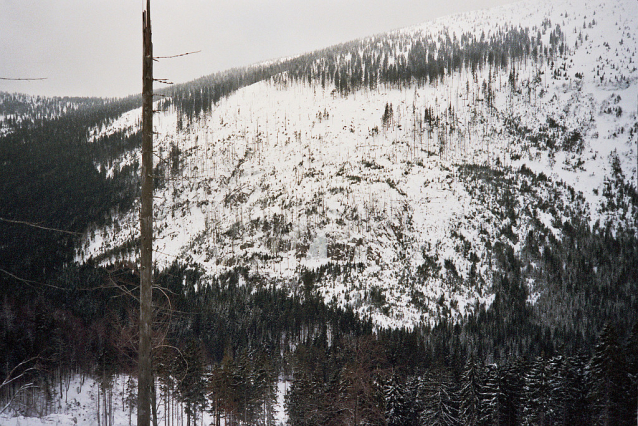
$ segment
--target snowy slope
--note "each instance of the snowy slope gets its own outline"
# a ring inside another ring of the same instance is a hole
[[[53,97],[51,98],[21,94],[0,92],[0,136],[3,136],[11,132],[16,128],[24,125],[30,123],[59,118],[85,107],[108,104],[109,100],[94,98]]]
[[[612,159],[617,158],[627,180],[636,180],[638,80],[636,49],[638,4],[633,0],[571,2],[565,1],[521,2],[501,8],[449,17],[389,34],[391,40],[437,39],[440,35],[485,34],[522,27],[548,41],[557,24],[564,33],[566,52],[549,60],[514,62],[498,73],[488,67],[451,73],[443,82],[363,89],[341,96],[331,85],[293,81],[285,73],[236,91],[213,106],[212,111],[189,120],[170,106],[154,116],[159,186],[155,194],[155,258],[160,268],[176,260],[200,265],[210,276],[240,265],[269,282],[298,291],[301,270],[325,267],[316,290],[330,303],[352,306],[357,312],[383,326],[401,327],[461,315],[493,300],[491,281],[493,272],[490,248],[496,242],[511,245],[516,253],[531,227],[543,226],[560,238],[559,223],[573,215],[586,216],[590,222],[632,219],[612,211],[602,211],[604,181],[610,176]],[[77,253],[78,260],[93,258],[103,262],[136,259],[133,241],[138,235],[137,211],[120,216],[110,228],[90,230]],[[108,128],[95,129],[91,138],[139,128],[140,110],[127,113]],[[140,151],[129,152],[111,167],[139,163]],[[428,123],[423,114],[427,108],[440,120],[437,126]],[[493,101],[487,103],[486,81],[493,92]],[[381,121],[388,106],[392,107],[391,120]],[[507,207],[502,204],[511,192]]]

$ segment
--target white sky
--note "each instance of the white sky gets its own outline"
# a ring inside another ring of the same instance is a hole
[[[502,5],[513,0],[187,0],[151,0],[154,49],[155,56],[165,56],[199,50],[203,51],[195,55],[163,61],[155,65],[155,76],[179,83],[216,72],[265,60],[300,54],[354,39],[422,23],[444,15]],[[0,80],[0,91],[17,92],[53,96],[124,96],[141,91],[141,17],[144,0],[0,0],[0,78],[46,77],[45,81],[13,82]]]

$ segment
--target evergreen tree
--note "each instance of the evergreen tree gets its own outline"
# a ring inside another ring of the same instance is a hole
[[[485,407],[485,415],[481,420],[481,424],[490,424],[499,426],[506,425],[513,425],[518,424],[519,420],[520,402],[520,391],[522,387],[522,363],[515,363],[501,366],[493,365],[488,366],[482,398],[482,403]]]
[[[590,388],[589,397],[593,408],[595,424],[606,426],[626,424],[629,414],[626,409],[627,394],[629,390],[627,386],[627,376],[619,340],[615,328],[608,322],[603,329],[590,364]]]
[[[380,385],[385,373],[386,358],[384,352],[378,342],[371,336],[346,341],[340,355],[350,359],[341,369],[338,383],[339,397],[335,407],[342,412],[342,421],[355,425],[364,424],[378,424],[383,422],[385,411],[383,405],[383,390]]]
[[[631,414],[632,421],[629,424],[638,424],[638,322],[634,324],[625,349],[628,370],[631,381],[631,388],[629,392],[629,403],[628,407]]]
[[[572,357],[568,357],[563,364],[563,372],[561,375],[565,381],[564,390],[563,413],[560,417],[561,424],[570,425],[582,425],[587,423],[591,417],[590,405],[587,400],[588,387],[587,380],[587,361],[585,356],[576,356]]]
[[[386,103],[384,113],[382,117],[382,121],[383,127],[387,129],[388,128],[392,125],[393,119],[393,109],[392,104]]]
[[[406,416],[407,416],[407,420],[406,424],[415,426],[420,424],[420,415],[424,408],[424,393],[425,387],[423,383],[423,376],[414,376],[407,379],[405,387],[405,391],[404,393],[407,405]]]
[[[542,357],[537,357],[531,364],[530,368],[525,377],[525,383],[523,392],[524,398],[524,404],[523,413],[525,424],[543,426],[551,424],[553,416],[552,403],[552,387],[554,379],[552,376],[555,372],[550,367],[549,362]]]
[[[189,341],[183,353],[181,379],[179,382],[179,389],[181,398],[185,405],[185,412],[187,416],[187,426],[191,426],[191,421],[196,425],[197,413],[203,411],[206,405],[205,391],[206,387],[204,372],[204,361],[203,352],[200,343],[194,339]]]
[[[257,410],[261,417],[260,422],[268,426],[273,425],[275,421],[274,414],[274,406],[276,402],[276,382],[277,376],[271,363],[268,356],[263,355],[256,360],[254,379],[254,389],[255,399],[258,405]]]
[[[235,366],[230,355],[226,353],[221,363],[213,368],[209,376],[208,387],[208,394],[211,401],[211,408],[216,415],[216,420],[219,425],[223,413],[226,421],[232,424],[234,415],[238,412],[239,407],[238,403],[239,397],[237,394],[233,379]]]
[[[481,424],[490,424],[500,426],[504,424],[503,415],[504,396],[503,389],[502,376],[497,365],[493,364],[487,367],[484,389],[482,395],[482,405],[484,405],[486,409],[483,418],[481,418]]]
[[[425,387],[423,391],[423,410],[420,415],[421,424],[436,426],[451,426],[459,424],[456,394],[452,377],[451,372],[443,367],[434,367],[425,378],[423,383]]]
[[[479,424],[481,419],[484,415],[481,400],[481,387],[482,387],[480,370],[472,356],[467,361],[462,374],[460,386],[460,396],[459,419],[461,424],[468,426],[475,426]]]
[[[389,382],[384,387],[384,393],[386,410],[385,413],[386,422],[388,426],[401,426],[406,425],[408,420],[406,400],[404,396],[404,392],[396,374],[393,374]]]
[[[323,386],[307,375],[302,372],[293,382],[288,392],[285,397],[285,406],[291,426],[308,426],[318,424],[322,424],[326,415],[323,405],[324,391]]]

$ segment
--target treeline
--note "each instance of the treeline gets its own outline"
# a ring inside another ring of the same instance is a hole
[[[436,37],[421,33],[413,34],[393,33],[345,43],[290,59],[239,69],[235,69],[209,76],[166,90],[165,94],[170,97],[164,107],[176,106],[181,115],[191,120],[200,114],[208,112],[216,102],[240,88],[271,78],[282,85],[292,81],[320,84],[324,87],[333,86],[338,93],[345,94],[364,88],[375,89],[379,84],[404,85],[414,82],[435,84],[456,72],[466,69],[474,75],[485,68],[491,69],[493,73],[506,69],[515,61],[548,61],[558,55],[566,54],[565,36],[558,24],[552,28],[551,21],[546,20],[540,28],[500,27],[495,33],[478,35],[464,32],[459,38],[448,33],[440,34]],[[545,44],[542,40],[549,31],[549,43]]]
[[[105,111],[112,110],[116,111],[129,110],[141,105],[141,99],[138,95],[120,99],[114,98],[72,97],[49,97],[0,92],[0,129],[4,128],[10,131],[43,123],[48,120],[61,118],[73,114],[81,121],[95,114],[103,116]]]
[[[206,281],[196,267],[176,264],[164,271],[156,271],[154,336],[154,370],[159,393],[156,397],[166,408],[181,405],[188,416],[196,416],[206,404],[204,396],[212,393],[217,416],[247,422],[264,415],[266,408],[272,414],[276,384],[282,374],[293,375],[289,358],[297,346],[319,340],[340,339],[344,336],[370,335],[373,325],[357,319],[353,312],[328,307],[319,299],[304,292],[301,284],[298,290],[279,289],[247,274],[245,270],[237,270]],[[59,387],[68,376],[76,373],[89,374],[101,384],[102,392],[108,392],[115,375],[134,372],[137,358],[137,337],[139,309],[135,296],[139,283],[138,273],[127,264],[114,265],[107,268],[71,264],[46,282],[29,285],[20,293],[4,293],[0,313],[0,378],[8,377],[14,367],[27,360],[34,360],[23,368],[36,366],[28,375],[6,387],[0,387],[0,400],[8,402],[24,383],[30,381],[37,383],[39,390],[31,390],[25,400],[24,413],[47,397],[49,389]]]
[[[75,248],[81,234],[91,225],[103,225],[112,220],[113,213],[118,210],[125,211],[130,208],[138,192],[137,173],[133,166],[115,169],[108,176],[106,167],[96,167],[106,163],[125,149],[130,149],[141,141],[138,134],[125,137],[120,135],[89,142],[89,130],[108,124],[139,102],[135,97],[118,102],[90,104],[70,111],[59,117],[45,120],[26,120],[0,138],[0,266],[3,271],[0,275],[0,287],[4,293],[19,292],[24,286],[19,279],[39,281],[52,277],[63,265],[72,261]]]
[[[341,274],[344,268],[329,265],[316,271],[305,271],[297,280],[280,287],[240,269],[212,279],[204,277],[196,266],[176,264],[164,271],[156,271],[154,365],[158,388],[157,401],[168,413],[183,410],[189,418],[200,418],[203,409],[233,424],[266,424],[272,418],[276,383],[283,377],[292,380],[286,404],[291,424],[429,424],[440,417],[448,424],[591,424],[598,418],[632,419],[635,402],[635,353],[637,323],[635,254],[625,246],[624,253],[598,260],[601,276],[593,275],[577,289],[570,280],[576,264],[551,268],[557,258],[572,259],[578,265],[619,243],[614,237],[598,238],[594,232],[586,238],[599,239],[600,249],[577,257],[575,244],[546,244],[553,256],[545,255],[542,266],[560,291],[559,299],[542,298],[530,306],[524,280],[526,268],[503,243],[494,248],[495,267],[501,272],[495,284],[496,297],[490,309],[482,309],[456,323],[443,320],[436,326],[407,330],[376,330],[350,312],[329,307],[313,295],[316,282],[329,274]],[[116,374],[135,371],[138,305],[133,296],[139,282],[137,271],[127,263],[100,269],[90,265],[70,265],[45,283],[26,285],[21,293],[4,293],[0,315],[0,356],[3,376],[22,361],[38,355],[40,368],[36,378],[43,389],[78,370],[97,378],[105,392]],[[563,314],[554,304],[558,300],[582,321]],[[475,397],[467,400],[467,377],[472,377]],[[5,401],[17,387],[2,390]],[[477,423],[467,423],[471,414]]]
[[[515,357],[503,362],[488,364],[470,355],[457,363],[440,356],[427,365],[397,364],[383,339],[359,338],[342,343],[338,350],[319,348],[304,349],[297,359],[300,366],[286,399],[290,425],[329,424],[414,425],[590,425],[599,424],[630,425],[636,423],[636,407],[638,355],[638,326],[621,338],[612,325],[607,325],[603,329],[592,355]]]

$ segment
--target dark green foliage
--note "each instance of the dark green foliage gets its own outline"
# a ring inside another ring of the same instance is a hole
[[[90,128],[107,124],[137,103],[134,98],[111,103],[89,103],[49,120],[23,123],[0,138],[0,264],[5,273],[0,273],[0,287],[11,293],[30,291],[5,272],[30,281],[41,281],[54,276],[62,265],[71,263],[78,236],[92,225],[102,226],[110,222],[114,211],[127,211],[137,193],[134,168],[122,169],[109,178],[105,172],[106,164],[125,149],[131,149],[137,142],[134,136],[128,138],[113,136],[90,143],[87,134]],[[38,228],[29,224],[65,231],[61,232]],[[102,164],[101,170],[96,169],[95,164]]]
[[[287,410],[292,424],[348,424],[357,425],[361,424],[378,425],[385,424],[386,414],[383,382],[387,375],[387,360],[384,354],[382,345],[371,336],[360,337],[344,336],[331,347],[321,347],[321,343],[301,346],[295,353],[295,367],[296,375],[291,388],[286,398]],[[397,407],[400,412],[394,411],[395,419],[405,414],[405,407]]]
[[[397,376],[393,374],[389,382],[384,387],[384,396],[386,408],[385,413],[386,422],[388,426],[402,426],[407,424],[409,407],[405,397],[404,392]]]
[[[590,363],[590,383],[589,398],[592,403],[594,424],[607,425],[617,425],[626,424],[626,420],[630,418],[630,414],[627,410],[628,382],[627,365],[623,356],[618,336],[615,329],[611,324],[607,324],[603,330]]]
[[[435,367],[424,376],[419,392],[421,396],[423,408],[419,415],[419,419],[422,424],[437,426],[451,426],[459,424],[458,411],[458,405],[456,384],[452,377],[451,372],[443,368]]]
[[[625,217],[624,226],[618,227],[608,222],[590,227],[588,220],[589,213],[582,197],[561,182],[554,182],[543,175],[536,175],[526,168],[522,168],[518,173],[475,166],[461,167],[461,173],[470,193],[490,206],[496,218],[492,228],[503,222],[528,227],[527,236],[519,241],[520,255],[513,252],[514,241],[504,232],[491,239],[491,257],[495,270],[493,284],[496,295],[493,305],[483,315],[479,312],[468,320],[470,324],[476,321],[484,336],[493,336],[486,342],[494,342],[494,354],[497,359],[510,355],[538,356],[543,352],[550,357],[558,346],[573,354],[584,348],[591,350],[597,338],[595,330],[601,330],[606,321],[621,323],[623,328],[629,327],[637,320],[638,268],[638,241],[632,214],[638,206],[634,187],[618,172],[609,180],[606,191],[611,204],[624,206],[613,210]],[[547,224],[539,220],[542,212],[555,217],[562,215],[568,219]],[[536,294],[535,304],[529,305],[530,281]],[[536,200],[530,208],[524,200]],[[555,238],[555,231],[561,232],[561,239]]]
[[[631,413],[629,417],[631,419],[631,423],[638,423],[638,321],[632,329],[632,331],[625,347],[625,354],[627,362],[628,373],[630,381],[630,389],[628,393],[628,405]]]
[[[561,386],[561,390],[560,395],[564,398],[560,403],[562,411],[557,418],[565,424],[581,425],[586,424],[591,417],[591,406],[587,399],[588,386],[587,365],[587,357],[580,355],[574,355],[576,356],[564,358],[561,371],[560,376],[564,381]]]
[[[516,366],[513,364],[495,365],[488,366],[483,389],[483,404],[485,408],[482,423],[501,425],[516,425],[518,421],[520,394],[521,388],[516,386],[521,379],[516,370]]]
[[[524,415],[527,423],[541,426],[552,424],[559,414],[560,410],[556,405],[555,393],[559,393],[562,380],[559,374],[559,370],[553,367],[552,360],[547,360],[539,356],[532,362],[528,371],[525,377],[524,394]]]
[[[180,356],[176,358],[177,363],[177,367],[175,371],[175,377],[179,378],[178,384],[178,388],[181,400],[185,403],[185,412],[187,416],[187,425],[190,426],[192,418],[193,424],[197,424],[197,413],[202,411],[206,405],[206,400],[205,395],[206,387],[204,373],[204,367],[205,361],[202,349],[198,341],[190,339]]]
[[[459,392],[459,420],[461,424],[468,426],[477,426],[485,416],[484,408],[481,400],[482,396],[482,383],[481,372],[473,357],[470,357],[467,361],[461,376]]]
[[[630,375],[623,371],[629,358],[623,358],[622,351],[615,356],[616,362],[614,368],[609,364],[609,375],[604,382],[593,366],[598,364],[606,342],[615,338],[606,327],[596,351],[589,360],[580,355],[548,357],[540,356],[529,362],[519,358],[498,364],[474,364],[472,358],[468,358],[465,368],[458,370],[438,364],[426,369],[418,375],[407,378],[393,377],[386,389],[386,415],[388,419],[401,411],[401,407],[408,407],[407,416],[402,418],[405,425],[420,424],[500,425],[587,425],[600,424],[629,425],[635,423],[635,401],[630,401],[625,390],[616,387],[611,393],[598,392],[606,387],[594,383],[626,383]],[[588,374],[587,363],[591,366]]]
[[[312,378],[308,377],[302,372],[299,376],[292,384],[286,396],[286,411],[289,417],[289,423],[293,426],[302,426],[319,424],[323,424],[328,414],[328,407],[324,407],[323,401],[325,385],[322,382],[318,382]]]

